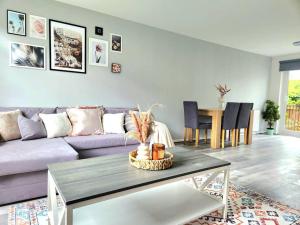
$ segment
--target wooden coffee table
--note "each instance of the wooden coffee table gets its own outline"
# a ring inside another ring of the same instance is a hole
[[[227,215],[227,201],[230,163],[190,150],[180,147],[176,147],[168,150],[175,155],[173,167],[167,170],[159,171],[149,171],[133,168],[128,161],[128,155],[124,154],[101,157],[55,164],[49,165],[48,178],[48,197],[49,217],[51,225],[127,225],[156,225],[154,224],[165,225],[183,224],[207,214],[218,209],[222,209],[225,220]],[[219,174],[224,172],[224,188],[222,200],[216,199],[201,191]],[[201,186],[197,185],[194,177],[210,172],[210,177]],[[195,188],[189,186],[184,180],[191,178]],[[57,192],[60,197],[61,203],[57,202]]]

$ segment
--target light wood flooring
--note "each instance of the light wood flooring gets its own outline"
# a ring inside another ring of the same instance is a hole
[[[224,150],[212,150],[203,145],[197,148],[189,145],[190,150],[200,151],[211,156],[232,162],[230,180],[234,183],[246,187],[295,208],[300,209],[300,138],[276,135],[272,136],[262,135],[253,135],[253,143],[250,145],[241,145],[237,147],[230,147],[230,142]]]
[[[232,162],[231,177],[231,181],[236,184],[243,186],[265,195],[273,199],[289,205],[292,207],[300,209],[300,138],[281,136],[254,135],[252,145],[241,145],[237,147],[229,147],[229,142],[227,147],[223,150],[211,150],[208,145],[202,144],[198,147],[186,146],[193,151],[200,151],[206,154]],[[7,207],[0,207],[0,225],[7,225]]]

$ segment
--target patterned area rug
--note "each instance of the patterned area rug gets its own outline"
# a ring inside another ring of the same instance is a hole
[[[262,195],[231,184],[230,187],[228,205],[228,217],[227,221],[222,220],[222,211],[216,211],[210,214],[188,223],[186,225],[233,225],[300,225],[300,210],[294,209],[280,203],[272,200]],[[14,205],[9,208],[8,217],[8,225],[48,225],[47,212],[47,198]],[[220,175],[205,189],[209,194],[218,198],[222,198],[223,181]],[[197,183],[200,184],[206,180],[207,176],[197,177]],[[187,180],[186,182],[191,185],[191,181]]]

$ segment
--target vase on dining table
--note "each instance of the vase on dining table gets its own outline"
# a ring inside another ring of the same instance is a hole
[[[225,109],[225,105],[226,105],[224,96],[220,96],[218,99],[219,107],[219,109]]]

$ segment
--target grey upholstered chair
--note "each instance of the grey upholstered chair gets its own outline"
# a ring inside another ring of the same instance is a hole
[[[195,140],[195,144],[197,147],[199,143],[200,133],[200,129],[204,129],[205,131],[205,144],[207,141],[207,129],[211,129],[212,125],[211,118],[209,117],[199,116],[197,102],[193,101],[185,101],[183,102],[184,110],[184,120],[185,124],[184,133],[184,141],[185,143],[188,138],[189,142],[193,137],[193,130],[195,130],[196,131],[195,136],[196,142]]]
[[[235,146],[236,144],[236,137],[235,139],[236,130],[235,132],[236,127],[237,119],[239,111],[240,103],[231,102],[227,102],[222,121],[222,148],[224,148],[225,144],[225,134],[228,129],[231,132],[232,136],[231,140],[232,144],[232,146]]]
[[[247,144],[248,142],[248,131],[249,123],[251,112],[253,108],[253,103],[240,103],[240,106],[237,120],[236,129],[236,143],[239,144],[240,136],[240,129],[244,129],[244,143]]]

